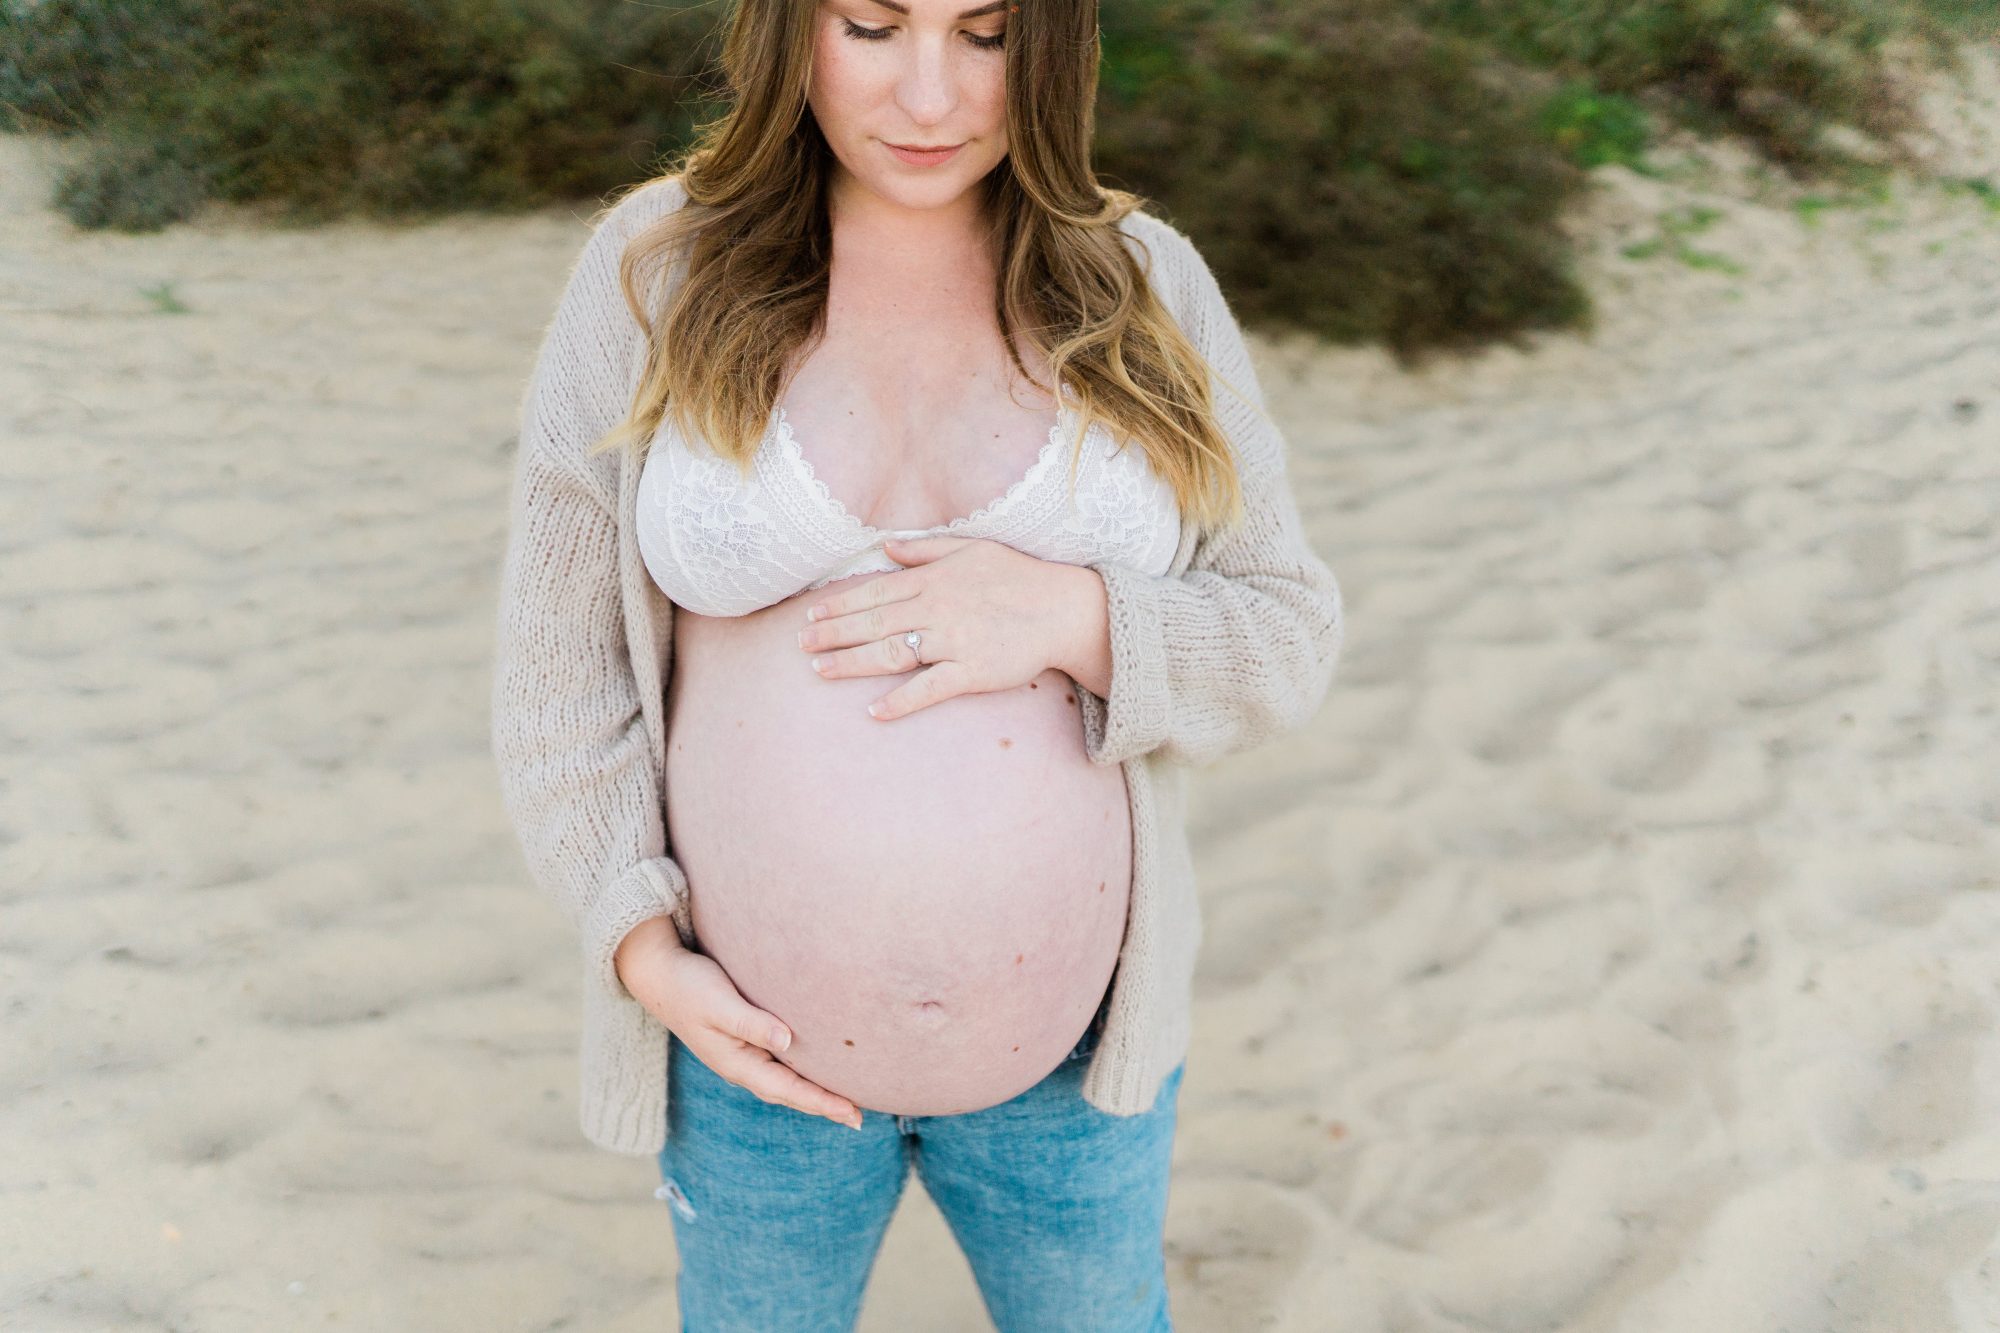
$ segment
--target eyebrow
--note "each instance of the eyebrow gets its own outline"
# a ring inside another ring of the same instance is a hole
[[[1008,7],[1009,0],[992,0],[992,2],[960,13],[956,16],[958,22],[1002,11]],[[906,16],[911,12],[907,5],[896,0],[872,0],[875,4]]]

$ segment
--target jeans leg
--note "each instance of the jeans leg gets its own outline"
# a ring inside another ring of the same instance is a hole
[[[676,1292],[685,1333],[828,1333],[854,1328],[865,1287],[908,1174],[909,1151],[893,1116],[864,1110],[861,1131],[786,1106],[774,1105],[722,1079],[670,1033],[669,1135],[658,1160],[680,1261]]]
[[[968,1258],[992,1321],[1001,1333],[1155,1333],[1171,1329],[1166,1286],[1164,1238],[1173,1135],[1184,1062],[1165,1079],[1152,1109],[1133,1117],[1114,1116],[1083,1101],[1080,1088],[1089,1061],[1071,1057],[1033,1088],[1004,1104],[972,1113],[918,1119],[916,1164],[921,1180]]]

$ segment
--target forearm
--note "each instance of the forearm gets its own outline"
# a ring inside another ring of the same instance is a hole
[[[543,336],[523,400],[507,549],[502,563],[492,696],[492,746],[502,798],[532,875],[577,929],[594,1001],[630,1002],[615,971],[615,949],[637,925],[663,916],[687,927],[687,880],[666,846],[662,792],[623,619],[619,549],[620,457],[591,447],[621,420],[632,400],[647,341],[626,303],[619,274],[628,241],[685,197],[677,185],[634,191],[598,222],[569,272],[557,310]]]
[[[612,679],[587,695],[563,691],[565,679],[550,657],[516,634],[505,634],[497,666],[493,714],[493,748],[502,799],[531,875],[576,929],[588,974],[616,994],[619,988],[610,955],[634,926],[651,918],[679,916],[687,899],[684,874],[666,849],[663,806],[636,697],[626,698],[622,681]],[[542,622],[552,628],[565,623],[551,613]],[[587,647],[570,660],[590,658]]]
[[[1088,566],[1061,565],[1065,594],[1058,603],[1065,609],[1064,621],[1068,628],[1055,664],[1081,687],[1101,696],[1109,693],[1113,662],[1105,584],[1098,571]]]
[[[1085,685],[1082,716],[1087,754],[1098,764],[1118,763],[1157,751],[1176,763],[1202,764],[1257,745],[1306,722],[1324,698],[1336,668],[1343,634],[1339,591],[1323,564],[1309,558],[1303,572],[1225,575],[1196,569],[1179,576],[1151,576],[1116,564],[1104,567],[1114,661],[1106,692]]]
[[[1094,562],[1103,601],[1089,600],[1090,623],[1077,631],[1073,646],[1086,752],[1094,764],[1113,764],[1156,753],[1173,762],[1199,764],[1251,747],[1308,720],[1331,685],[1343,642],[1343,610],[1339,585],[1309,539],[1288,482],[1286,439],[1272,420],[1242,333],[1205,262],[1187,239],[1169,229],[1159,235],[1158,276],[1184,331],[1210,365],[1216,423],[1228,438],[1242,494],[1242,521],[1205,530],[1179,572],[1156,575],[1113,561]]]
[[[1159,751],[1175,762],[1202,764],[1259,743],[1303,723],[1320,704],[1333,677],[1343,638],[1342,597],[1333,573],[1309,542],[1275,450],[1268,449],[1241,472],[1246,510],[1242,524],[1203,535],[1183,572],[1156,576],[1111,560],[1089,566],[1101,591],[1110,669],[1078,680],[1087,753],[1095,763],[1116,763]]]
[[[531,435],[519,456],[507,550],[500,580],[491,703],[491,740],[501,796],[532,875],[578,930],[586,963],[594,978],[617,993],[611,952],[634,923],[678,911],[685,899],[685,878],[666,852],[662,794],[653,766],[637,687],[626,657],[616,561],[615,524],[587,474],[557,460]]]

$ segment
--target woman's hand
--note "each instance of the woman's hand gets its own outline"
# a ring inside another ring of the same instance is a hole
[[[654,917],[635,925],[620,942],[612,961],[626,989],[714,1073],[764,1100],[861,1128],[861,1114],[855,1104],[804,1078],[775,1057],[790,1045],[790,1029],[770,1013],[748,1003],[714,959],[684,947],[670,918]]]
[[[894,719],[957,695],[1020,687],[1051,667],[1067,670],[1073,661],[1088,660],[1091,645],[1106,638],[1104,590],[1101,578],[1087,567],[1038,559],[994,540],[941,536],[886,542],[885,553],[908,567],[847,587],[810,605],[799,644],[816,657],[815,667],[826,678],[918,672],[873,703],[869,712],[882,720]],[[909,629],[921,632],[921,649],[914,652],[901,638]]]

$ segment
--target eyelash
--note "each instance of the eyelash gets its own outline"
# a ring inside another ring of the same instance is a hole
[[[872,29],[860,26],[843,16],[841,20],[847,36],[866,41],[883,40],[890,36],[890,29]],[[1004,31],[992,38],[970,33],[966,34],[975,46],[985,50],[997,50],[1003,48],[1005,36]]]

